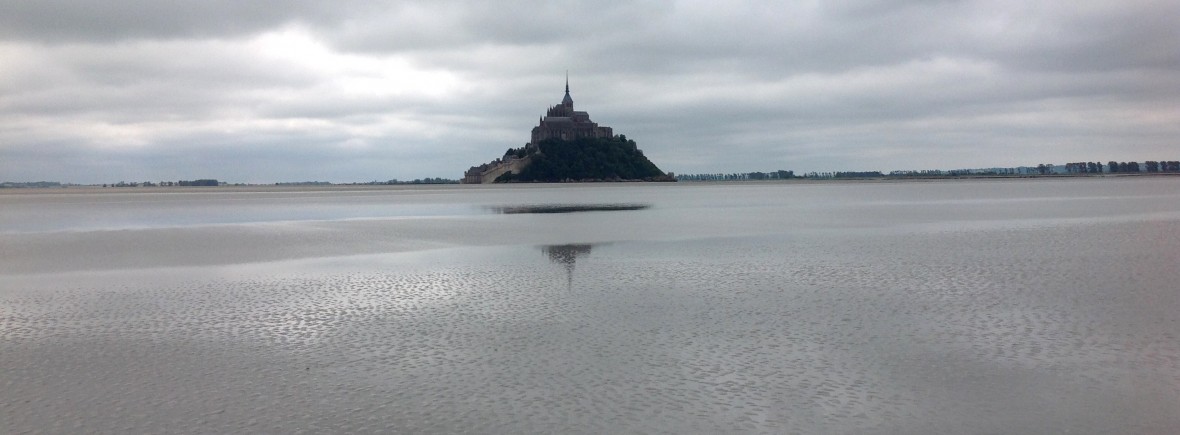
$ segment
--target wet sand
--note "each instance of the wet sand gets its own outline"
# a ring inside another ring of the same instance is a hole
[[[0,421],[13,433],[339,433],[1171,433],[1180,426],[1180,297],[1173,284],[1180,281],[1180,208],[1173,182],[1050,185],[1013,182],[914,187],[886,185],[795,187],[768,186],[617,189],[585,188],[460,194],[454,200],[375,197],[310,199],[296,211],[315,218],[272,221],[264,211],[284,204],[284,198],[248,214],[235,202],[197,200],[174,211],[179,215],[210,207],[240,215],[237,223],[172,225],[118,216],[70,230],[32,229],[0,233],[4,260],[0,273]],[[488,204],[537,204],[538,195],[555,203],[646,203],[649,209],[561,214],[480,214]],[[377,207],[386,202],[427,204],[393,216],[357,216],[409,209]],[[81,215],[100,206],[84,201],[55,210]],[[167,204],[151,201],[130,207],[137,213]],[[315,215],[336,203],[338,216]]]

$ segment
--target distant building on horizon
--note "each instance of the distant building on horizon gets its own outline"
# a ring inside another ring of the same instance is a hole
[[[567,76],[564,96],[560,104],[550,107],[547,111],[545,116],[540,118],[538,126],[532,129],[529,145],[534,146],[544,140],[554,138],[565,140],[572,140],[580,138],[613,138],[612,128],[599,125],[591,121],[587,112],[574,110],[573,101],[570,94],[569,85]]]
[[[613,138],[613,128],[599,125],[591,120],[589,114],[584,111],[575,111],[569,88],[569,81],[567,75],[564,96],[560,103],[547,109],[545,116],[539,118],[539,124],[531,130],[530,142],[525,145],[525,149],[533,149],[541,142],[548,139],[573,140],[584,138]],[[466,184],[490,183],[503,174],[509,172],[518,172],[528,164],[528,159],[510,155],[506,155],[489,163],[471,167],[464,175],[462,182]]]

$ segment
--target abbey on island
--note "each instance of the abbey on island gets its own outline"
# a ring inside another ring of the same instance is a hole
[[[591,120],[587,112],[574,110],[573,100],[570,94],[568,78],[567,76],[564,96],[560,104],[548,108],[545,115],[539,118],[539,124],[532,129],[530,141],[525,146],[526,150],[535,151],[542,141],[553,139],[568,141],[586,138],[614,138],[611,127],[601,126]],[[466,184],[490,183],[506,173],[512,172],[519,173],[529,162],[528,156],[520,156],[508,154],[491,162],[471,167],[464,175],[462,182]]]
[[[539,124],[532,129],[530,144],[537,144],[546,139],[555,138],[566,140],[572,140],[578,138],[609,138],[614,136],[611,127],[600,126],[596,123],[591,121],[587,112],[574,110],[573,101],[570,95],[568,78],[565,87],[565,94],[560,104],[549,108],[544,117],[539,118]]]

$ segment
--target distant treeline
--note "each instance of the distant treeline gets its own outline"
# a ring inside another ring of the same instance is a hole
[[[441,178],[442,177],[434,178],[426,177],[428,178],[417,179],[405,181],[393,179],[383,182],[375,181],[363,184],[390,185],[419,184],[458,184],[460,180]]]
[[[199,179],[195,180],[166,181],[154,182],[147,181],[143,182],[129,182],[121,181],[117,183],[103,184],[102,187],[163,187],[186,186],[218,186],[222,184],[216,179]]]
[[[38,188],[59,187],[63,187],[60,182],[39,181],[37,182],[0,182],[0,188]]]
[[[277,186],[312,186],[327,185],[331,185],[332,183],[324,181],[302,181],[300,182],[278,182],[274,184]]]
[[[682,181],[730,181],[753,180],[779,180],[796,178],[794,172],[789,170],[779,170],[770,172],[727,173],[705,174],[675,174],[676,179]]]
[[[405,181],[394,179],[383,181],[376,180],[367,182],[343,183],[339,185],[392,185],[415,184],[456,184],[460,181],[451,179],[439,178],[431,178],[427,178]],[[306,181],[304,182],[291,182],[275,183],[275,185],[282,186],[322,186],[333,185],[334,183],[323,181]]]
[[[1066,172],[1073,174],[1096,173],[1137,173],[1141,172],[1152,173],[1167,172],[1180,173],[1180,161],[1146,161],[1142,166],[1137,162],[1123,162],[1109,161],[1105,166],[1099,162],[1084,162],[1066,163],[1065,168]],[[1038,165],[1038,167],[1044,174],[1046,165]]]
[[[1063,165],[1039,164],[1034,167],[1029,166],[943,170],[939,169],[921,170],[896,170],[885,174],[879,171],[853,171],[811,172],[796,176],[793,171],[785,170],[766,172],[700,174],[680,174],[675,177],[682,181],[727,181],[801,179],[907,178],[1003,176],[1071,175],[1094,174],[1173,173],[1180,173],[1180,161],[1164,161],[1124,162],[1110,161],[1104,164],[1100,162],[1076,162]]]
[[[847,171],[825,172],[811,172],[800,175],[796,175],[793,170],[778,170],[769,172],[728,173],[708,174],[682,174],[676,175],[677,179],[683,181],[731,181],[764,180],[809,179],[842,179],[865,178],[877,178],[886,176],[879,171]]]
[[[801,178],[815,178],[832,179],[855,178],[874,178],[885,177],[880,171],[846,171],[842,172],[838,171],[836,172],[812,172],[804,174]]]

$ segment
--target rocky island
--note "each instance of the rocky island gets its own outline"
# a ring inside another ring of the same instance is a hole
[[[574,110],[567,77],[564,97],[560,104],[550,107],[532,130],[530,142],[519,148],[511,148],[501,157],[488,163],[471,167],[464,175],[462,182],[468,184],[503,182],[628,181],[675,181],[675,177],[664,173],[639,150],[635,142],[622,135],[614,135],[611,127],[601,126],[591,120],[587,112]]]

